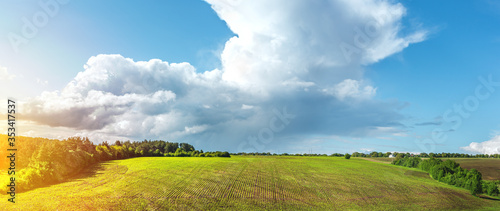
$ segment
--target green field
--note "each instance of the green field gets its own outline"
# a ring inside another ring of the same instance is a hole
[[[2,203],[1,210],[175,210],[192,209],[196,210],[217,209],[244,210],[252,209],[325,210],[343,210],[347,209],[364,210],[414,210],[431,209],[435,210],[478,209],[500,210],[500,201],[475,197],[465,190],[453,187],[433,180],[424,172],[401,167],[354,158],[350,160],[330,157],[269,157],[233,156],[232,158],[162,157],[149,157],[118,160],[103,163],[67,182],[17,194],[17,204],[8,203],[5,195],[0,196]]]

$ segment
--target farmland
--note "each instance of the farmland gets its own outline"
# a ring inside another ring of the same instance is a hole
[[[16,196],[17,200],[16,205],[6,204],[5,209],[29,210],[34,208],[44,210],[111,210],[218,209],[242,210],[247,209],[363,209],[378,210],[397,209],[402,210],[413,209],[500,209],[500,201],[483,199],[472,196],[465,190],[449,186],[429,178],[425,172],[354,158],[350,160],[328,157],[273,157],[233,156],[232,158],[164,157],[149,157],[110,161],[98,164],[74,178],[66,182],[21,193]],[[1,195],[1,200],[6,201],[6,195]]]
[[[460,164],[463,168],[470,169],[474,168],[481,172],[483,176],[483,179],[488,180],[500,180],[500,159],[480,158],[449,158],[450,159],[455,161]],[[445,158],[444,160],[449,159]]]
[[[444,160],[450,159],[455,161],[460,164],[460,166],[466,169],[476,169],[481,172],[484,180],[500,180],[500,159],[490,158],[441,158]],[[387,158],[381,157],[383,158],[377,157],[379,158],[360,158],[367,160],[377,162],[390,164],[395,158]],[[422,159],[427,159],[426,157]]]

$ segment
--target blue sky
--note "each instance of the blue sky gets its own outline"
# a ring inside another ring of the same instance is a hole
[[[61,138],[75,135],[88,136],[96,142],[118,139],[125,140],[159,139],[189,142],[208,150],[289,152],[300,153],[312,151],[318,153],[378,151],[500,153],[499,114],[500,92],[486,88],[480,79],[500,81],[500,4],[494,1],[370,1],[321,1],[317,2],[255,1],[238,4],[234,1],[158,1],[146,5],[138,1],[68,1],[55,1],[4,2],[0,14],[0,77],[1,98],[16,98],[21,104],[20,109],[25,120],[19,129],[25,135]],[[31,21],[44,12],[47,18],[25,45],[20,43],[16,52],[11,41],[13,34],[23,37],[24,18]],[[364,40],[358,40],[357,28],[368,35],[367,27],[374,23],[378,31]],[[454,107],[471,102],[465,110],[470,116],[460,117]],[[342,49],[343,43],[353,47],[356,52],[347,57]],[[46,12],[40,2],[56,3],[51,6],[52,15]],[[366,47],[356,47],[356,41],[368,41]],[[486,96],[479,100],[475,90]],[[461,123],[449,120],[459,118]]]

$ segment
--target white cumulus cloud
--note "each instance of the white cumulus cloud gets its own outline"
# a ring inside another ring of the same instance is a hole
[[[309,83],[303,85],[317,84],[321,86],[327,84],[338,83],[348,78],[358,80],[362,77],[363,71],[359,66],[373,63],[402,50],[412,43],[420,42],[425,39],[426,31],[416,31],[400,37],[401,20],[407,10],[399,3],[393,4],[392,1],[363,0],[292,1],[286,0],[269,1],[265,0],[246,1],[230,0],[207,0],[221,18],[237,36],[233,37],[227,42],[221,57],[224,70],[223,78],[254,89],[262,89],[271,86],[277,86],[276,81],[295,81],[299,78]]]
[[[478,143],[479,142],[473,142],[468,145],[470,146],[462,147],[461,149],[472,152],[483,154],[500,154],[500,135],[498,135],[494,137],[487,141]]]
[[[336,96],[338,99],[343,100],[346,98],[364,99],[368,99],[372,97],[376,94],[376,88],[373,87],[368,85],[364,86],[363,86],[361,82],[355,80],[349,79],[347,79],[337,84],[331,88],[323,89],[323,90],[326,94],[330,94]]]
[[[402,4],[381,0],[339,0],[319,1],[279,0],[271,1],[207,0],[219,16],[237,36],[227,41],[221,56],[222,68],[198,73],[190,63],[170,63],[156,59],[145,61],[138,61],[118,55],[98,55],[90,58],[80,73],[60,91],[46,92],[27,101],[23,108],[24,118],[42,125],[71,128],[80,131],[78,135],[87,135],[102,140],[111,137],[124,137],[134,139],[153,138],[172,139],[192,142],[202,148],[233,151],[250,136],[259,136],[259,131],[268,128],[279,129],[265,147],[284,146],[290,141],[296,141],[309,135],[366,136],[381,128],[398,128],[403,117],[397,112],[400,102],[375,101],[376,88],[364,78],[364,66],[378,61],[402,50],[410,44],[424,40],[426,31],[416,31],[400,35],[401,21],[406,12]],[[296,117],[282,127],[275,121],[280,118],[276,111],[285,111]],[[383,133],[394,133],[400,130],[394,129]]]

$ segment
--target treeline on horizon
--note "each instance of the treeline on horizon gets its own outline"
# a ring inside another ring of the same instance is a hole
[[[73,137],[63,140],[39,138],[21,137],[16,137],[16,191],[24,191],[50,184],[61,182],[89,167],[94,164],[104,161],[123,159],[135,157],[151,157],[155,156],[162,157],[230,157],[229,152],[203,152],[203,150],[195,150],[194,146],[187,143],[168,142],[160,140],[136,142],[125,141],[127,142],[116,141],[113,145],[106,142],[96,145],[87,138],[77,137]],[[6,154],[7,150],[1,150],[0,155],[0,169],[7,169],[9,165]],[[7,135],[0,135],[0,139],[3,143],[7,143]],[[0,190],[6,190],[8,186],[3,186]],[[7,181],[0,181],[1,184]]]
[[[461,153],[424,153],[416,154],[408,153],[388,152],[382,153],[384,152],[377,152],[375,151],[368,154],[356,152],[352,153],[351,157],[375,157],[373,158],[381,157],[385,157],[385,158],[398,156],[400,153],[406,157],[410,157],[431,158],[431,157],[438,158],[500,158],[500,154],[494,154],[490,155],[486,154],[478,154],[474,155]],[[242,155],[274,156],[326,156],[339,157],[343,157],[346,155],[339,153],[335,153],[328,155],[328,154],[298,153],[292,154],[294,153],[283,153],[279,154],[267,152],[248,152],[250,153],[242,152],[237,153],[229,153],[232,155]]]
[[[393,152],[395,153],[388,152],[384,153],[382,152],[378,152],[374,151],[369,154],[359,153],[360,152],[355,152],[351,155],[354,157],[391,157],[389,156],[397,157],[399,153],[400,154],[404,154],[405,157],[409,157],[434,158],[500,158],[500,154],[478,154],[474,155],[462,153],[444,153],[446,152],[438,153],[421,153],[417,154],[409,153],[403,153]]]
[[[391,164],[413,168],[417,168],[429,173],[432,178],[444,183],[469,190],[472,195],[485,194],[492,196],[498,196],[500,192],[498,188],[500,181],[488,181],[482,180],[482,173],[475,169],[468,170],[463,168],[453,160],[448,160],[444,161],[433,157],[423,160],[419,157],[404,156],[406,154],[398,154],[396,158]]]

